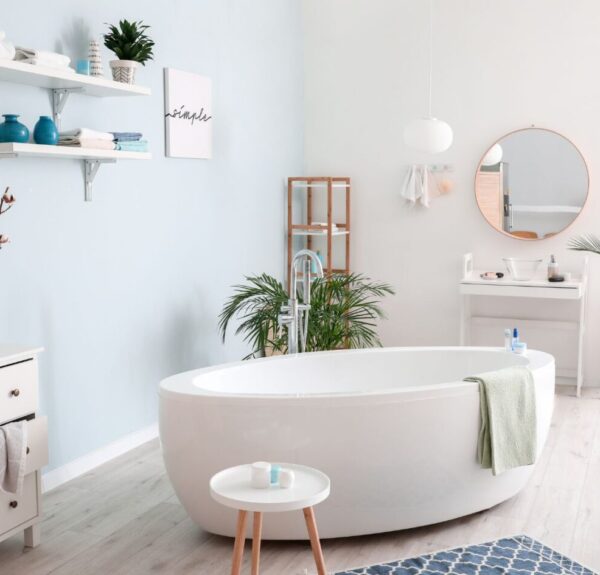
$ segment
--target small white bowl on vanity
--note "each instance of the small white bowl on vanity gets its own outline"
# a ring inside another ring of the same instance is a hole
[[[24,531],[25,547],[36,547],[40,541],[39,523],[41,519],[41,469],[48,461],[47,418],[38,416],[39,403],[38,384],[38,365],[37,356],[43,349],[8,345],[0,345],[0,426],[23,419],[27,420],[27,450],[26,473],[22,492],[19,496],[0,491],[0,541],[12,536],[20,531]]]

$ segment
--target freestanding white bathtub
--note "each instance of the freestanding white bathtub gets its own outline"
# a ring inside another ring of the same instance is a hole
[[[235,531],[235,513],[216,504],[209,496],[209,477],[225,467],[261,460],[300,463],[319,468],[331,477],[332,489],[330,498],[315,509],[322,538],[350,536],[404,529],[436,523],[487,509],[515,495],[525,486],[534,466],[517,468],[495,477],[490,470],[480,469],[475,457],[480,416],[478,384],[461,381],[466,376],[514,365],[529,365],[535,378],[538,416],[538,448],[541,453],[550,424],[554,397],[554,357],[540,351],[530,351],[526,358],[495,348],[394,348],[311,353],[241,362],[187,372],[163,380],[160,386],[160,433],[167,471],[178,497],[193,520],[209,532],[232,536]],[[269,514],[263,525],[265,539],[306,539],[302,514]]]

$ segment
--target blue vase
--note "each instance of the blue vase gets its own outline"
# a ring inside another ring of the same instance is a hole
[[[53,120],[47,116],[40,116],[40,117],[34,128],[33,137],[35,143],[46,145],[57,145],[59,137],[57,128]]]
[[[5,121],[0,126],[0,142],[5,143],[11,142],[22,143],[27,143],[29,139],[29,132],[28,128],[16,119],[20,116],[13,114],[4,114]]]

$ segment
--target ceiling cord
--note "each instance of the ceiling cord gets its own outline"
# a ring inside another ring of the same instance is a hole
[[[432,77],[433,55],[433,0],[429,0],[429,67],[428,88],[429,92],[428,97],[428,117],[432,119]]]

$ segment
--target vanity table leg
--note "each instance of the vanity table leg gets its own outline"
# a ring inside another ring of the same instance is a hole
[[[244,509],[238,512],[238,517],[232,564],[231,575],[241,575],[241,570],[245,541],[245,533],[247,513]]]
[[[24,530],[24,543],[25,547],[32,547],[30,548],[37,547],[40,543],[40,527],[39,523],[29,527]]]
[[[470,295],[461,294],[460,305],[460,346],[467,346],[470,339],[469,333],[470,329],[471,314],[470,311]]]
[[[579,330],[578,339],[578,353],[577,376],[577,384],[576,393],[577,397],[581,397],[581,392],[583,381],[583,351],[585,327],[585,313],[586,293],[582,294],[580,302]]]

